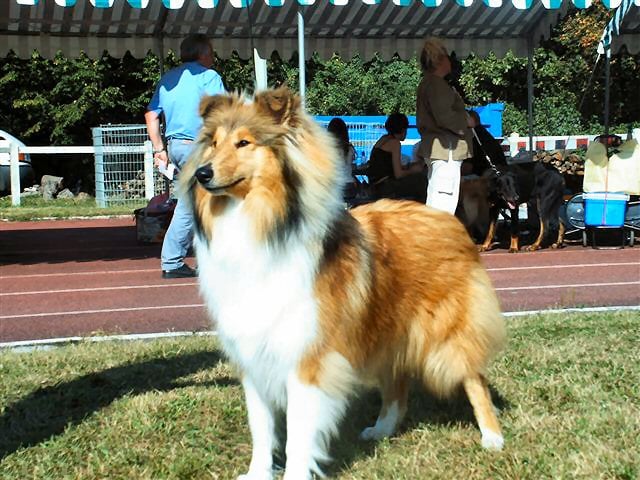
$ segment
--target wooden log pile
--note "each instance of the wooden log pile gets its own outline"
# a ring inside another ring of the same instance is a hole
[[[557,150],[555,151],[541,151],[536,153],[535,159],[544,163],[548,163],[554,166],[561,174],[576,175],[584,175],[584,160],[580,156],[573,152],[566,152],[562,150]]]
[[[116,188],[120,193],[120,197],[124,199],[141,199],[145,198],[145,189],[144,170],[138,170],[135,177],[133,178],[117,184]]]
[[[535,159],[544,163],[548,163],[554,166],[563,176],[565,180],[566,186],[570,194],[576,194],[582,192],[583,187],[584,169],[584,159],[573,151],[556,150],[554,151],[540,151],[536,153]]]

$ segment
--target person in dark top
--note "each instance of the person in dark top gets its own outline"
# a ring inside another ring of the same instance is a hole
[[[493,164],[499,169],[506,166],[506,158],[501,145],[492,135],[480,122],[480,117],[476,111],[470,110],[467,112],[476,122],[476,126],[472,129],[476,131],[473,140],[473,157],[463,162],[462,169],[462,175],[467,175],[474,174],[480,176],[491,166],[485,157],[488,156]]]
[[[386,134],[380,137],[372,149],[370,156],[368,174],[371,183],[380,196],[384,197],[412,199],[424,203],[426,199],[426,179],[424,175],[424,164],[419,162],[403,165],[401,159],[401,143],[406,137],[408,126],[408,119],[405,114],[396,113],[389,116],[385,123]]]
[[[357,190],[355,179],[352,173],[352,169],[355,162],[356,152],[354,147],[349,139],[349,134],[347,125],[341,118],[335,117],[328,124],[327,129],[334,137],[339,151],[341,155],[340,162],[344,169],[345,177],[344,198],[352,198],[356,196]]]

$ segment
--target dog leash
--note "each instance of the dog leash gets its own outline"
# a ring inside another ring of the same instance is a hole
[[[476,132],[474,127],[471,127],[471,130],[482,151],[484,155],[486,160],[490,167],[496,174],[498,176],[500,175],[500,171],[499,171],[491,160],[489,155],[487,153],[479,137]]]

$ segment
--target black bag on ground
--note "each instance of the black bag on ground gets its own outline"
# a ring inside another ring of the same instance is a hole
[[[137,209],[134,212],[136,224],[136,231],[137,241],[141,243],[162,243],[166,232],[172,219],[177,201],[171,198],[168,193],[163,193],[155,196],[150,200],[146,207]]]

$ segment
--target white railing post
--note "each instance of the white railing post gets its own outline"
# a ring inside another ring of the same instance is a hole
[[[19,206],[21,201],[20,196],[20,189],[21,191],[20,183],[19,150],[19,146],[15,143],[10,143],[10,180],[12,203],[13,206]]]
[[[94,158],[95,170],[95,187],[96,203],[99,208],[106,208],[105,188],[104,171],[104,157],[102,137],[102,128],[98,127],[94,127],[92,130],[93,144],[95,148]]]
[[[149,139],[144,142],[144,167],[145,189],[145,195],[146,199],[151,199],[154,195],[154,182],[153,159],[153,150],[152,143]]]

